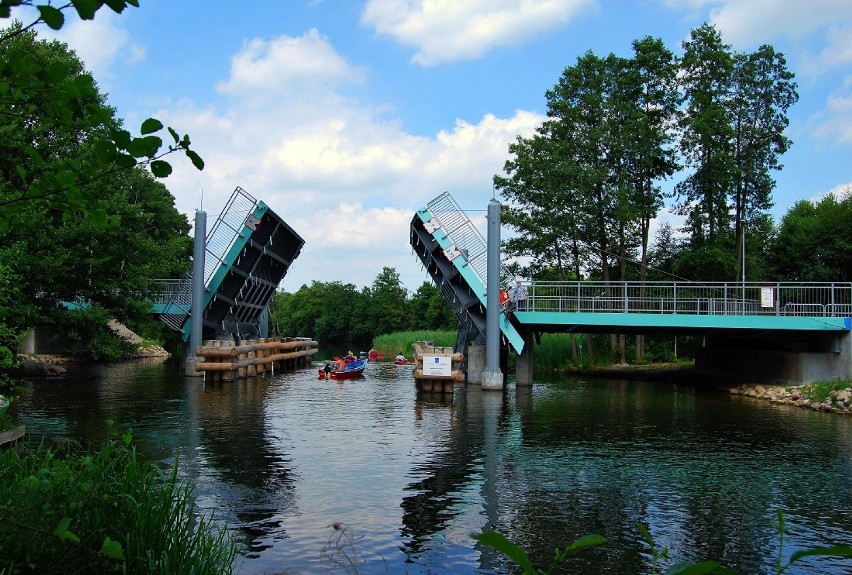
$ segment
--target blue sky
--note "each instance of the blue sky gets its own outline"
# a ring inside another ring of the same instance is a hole
[[[174,174],[164,181],[191,222],[200,206],[214,219],[237,185],[266,203],[305,239],[305,247],[281,285],[290,292],[314,280],[370,285],[384,266],[395,268],[410,291],[429,279],[408,245],[409,225],[415,211],[447,190],[479,225],[492,194],[492,179],[509,157],[507,147],[519,135],[530,135],[545,117],[545,92],[556,84],[562,71],[584,53],[630,55],[632,40],[648,36],[660,37],[677,55],[691,30],[706,21],[715,24],[735,51],[750,51],[767,42],[785,54],[797,81],[800,100],[791,111],[788,134],[795,144],[782,159],[785,169],[777,174],[774,215],[778,218],[800,198],[817,198],[852,185],[852,0],[366,0],[244,0],[238,3],[209,0],[140,0],[140,6],[116,15],[103,8],[94,21],[69,23],[58,36],[79,54],[130,129],[152,115],[190,137],[207,164],[202,173],[176,158]],[[660,221],[677,219],[663,212]],[[12,13],[26,21],[26,12]]]

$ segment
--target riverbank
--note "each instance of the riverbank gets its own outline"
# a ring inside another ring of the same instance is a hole
[[[806,384],[798,386],[780,386],[728,381],[721,383],[717,380],[706,380],[696,373],[692,363],[663,363],[659,364],[641,365],[617,364],[591,369],[569,371],[570,374],[591,377],[609,378],[666,382],[664,383],[683,382],[704,387],[711,387],[731,394],[745,396],[817,411],[847,415],[852,415],[852,386],[836,389],[828,393],[826,397],[818,399],[814,397],[815,384]]]
[[[25,377],[48,378],[61,378],[67,374],[67,365],[82,361],[74,357],[51,354],[18,354],[18,358],[21,364],[20,370]],[[159,345],[140,345],[135,351],[125,356],[122,361],[130,361],[140,359],[160,358],[165,359],[172,355]]]

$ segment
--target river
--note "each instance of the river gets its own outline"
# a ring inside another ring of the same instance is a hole
[[[34,381],[18,407],[29,437],[64,435],[97,442],[118,430],[132,429],[139,452],[167,465],[178,459],[181,477],[193,483],[200,507],[227,522],[233,535],[246,545],[237,567],[242,575],[321,573],[490,574],[510,571],[506,558],[476,543],[470,535],[494,527],[528,551],[537,567],[547,567],[555,548],[591,532],[608,537],[608,544],[576,555],[561,572],[584,575],[651,573],[652,555],[636,526],[640,521],[671,558],[661,565],[712,558],[743,574],[774,574],[780,541],[774,525],[778,508],[783,510],[788,529],[781,553],[785,559],[802,547],[852,544],[852,418],[673,384],[537,376],[532,388],[510,385],[501,393],[457,383],[454,394],[418,395],[409,365],[369,364],[364,378],[351,382],[319,381],[315,367],[234,383],[205,383],[166,363],[144,361],[88,368],[65,380]],[[808,559],[794,565],[786,574],[852,573],[852,561]]]

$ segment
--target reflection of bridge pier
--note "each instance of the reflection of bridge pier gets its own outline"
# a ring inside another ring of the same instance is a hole
[[[559,282],[525,281],[523,303],[509,301],[497,309],[503,349],[518,353],[523,371],[516,375],[519,382],[531,381],[530,334],[553,333],[697,336],[705,341],[695,366],[704,373],[774,383],[801,384],[823,379],[852,378],[852,283],[718,282]],[[487,250],[485,241],[447,192],[416,213],[411,223],[410,243],[460,321],[456,350],[470,356],[468,347],[485,343],[486,321]],[[505,267],[499,271],[501,289],[508,290],[513,279]],[[468,382],[476,382],[479,375],[468,372]]]

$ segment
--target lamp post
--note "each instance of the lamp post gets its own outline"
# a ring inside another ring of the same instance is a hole
[[[746,237],[746,222],[744,218],[741,223],[742,230],[741,232],[742,236],[741,241],[742,248],[741,261],[741,265],[742,269],[741,273],[743,314],[745,314],[746,294],[745,296],[746,285],[746,249],[745,245]]]

